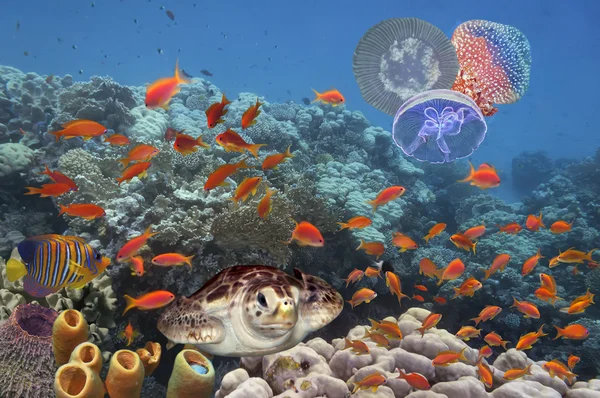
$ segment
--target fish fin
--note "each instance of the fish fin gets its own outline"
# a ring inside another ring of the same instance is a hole
[[[399,252],[402,253],[408,250],[407,249],[407,248],[404,247],[400,249]]]
[[[127,167],[130,163],[130,162],[129,158],[125,158],[118,160],[123,166],[123,167]]]
[[[192,259],[193,259],[195,255],[190,255],[192,256],[185,257],[185,262],[189,267],[191,271],[192,268]]]
[[[124,297],[124,298],[126,302],[126,306],[124,311],[122,315],[124,316],[128,311],[136,307],[137,305],[136,299],[135,299],[130,296],[125,294]]]
[[[63,136],[63,139],[68,140],[75,138],[77,137],[75,136]]]
[[[24,290],[29,294],[34,297],[40,298],[48,296],[50,294],[54,293],[59,289],[54,289],[46,287],[40,285],[28,274],[24,279],[23,286]]]
[[[82,136],[82,139],[85,141],[87,141],[91,139],[92,138],[94,137],[90,136]]]
[[[80,276],[83,275],[84,271],[84,267],[81,265],[73,261],[69,261],[69,265],[72,270],[75,274]]]
[[[59,217],[63,214],[68,210],[67,206],[62,205],[58,205],[60,206],[60,210],[58,214]]]
[[[14,282],[18,280],[24,276],[27,275],[27,271],[26,266],[22,262],[12,258],[6,263],[6,267],[7,277],[10,282]]]
[[[231,103],[231,101],[227,99],[224,93],[222,93],[222,97],[221,104],[227,105]]]
[[[30,195],[41,194],[41,188],[31,187],[24,187],[29,190],[27,191],[29,192],[24,193],[24,195]]]
[[[559,328],[558,326],[554,325],[554,326],[556,329],[557,333],[556,337],[551,340],[554,340],[558,339],[563,336],[563,329]]]
[[[63,130],[60,131],[50,132],[50,134],[55,136],[55,141],[58,142],[60,137],[62,136]]]
[[[310,102],[313,103],[319,101],[321,98],[321,94],[314,89],[312,87],[311,89],[315,94],[316,98],[312,101]]]
[[[252,155],[256,158],[258,158],[258,152],[260,148],[267,145],[268,144],[251,144],[247,149],[248,151],[252,153]]]
[[[461,180],[457,180],[457,182],[466,182],[471,181],[475,173],[475,171],[474,167],[470,161],[469,162],[470,170],[468,176],[465,178]]]
[[[293,158],[294,156],[291,152],[291,145],[289,145],[286,150],[284,154],[285,157],[288,158]]]
[[[89,281],[86,281],[86,278],[82,278],[79,282],[76,282],[70,285],[70,287],[77,289],[81,289],[86,286]]]

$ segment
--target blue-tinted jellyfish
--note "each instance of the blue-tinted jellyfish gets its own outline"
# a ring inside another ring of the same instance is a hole
[[[393,139],[406,155],[413,157],[418,160],[433,163],[445,163],[469,156],[477,149],[486,136],[487,128],[483,114],[475,102],[467,96],[459,92],[448,90],[431,90],[412,97],[399,108],[395,116],[393,126]]]

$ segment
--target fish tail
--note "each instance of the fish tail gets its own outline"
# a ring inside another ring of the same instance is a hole
[[[474,242],[471,247],[474,255],[476,254],[476,248],[477,242]]]
[[[246,159],[243,159],[236,165],[238,169],[245,168],[250,168],[253,166],[249,166],[246,162]]]
[[[368,318],[371,323],[371,327],[374,331],[375,330],[381,325],[378,322],[370,318]]]
[[[454,289],[454,293],[455,293],[454,297],[451,298],[451,300],[453,300],[460,296],[460,288],[452,288]]]
[[[191,271],[192,268],[192,260],[194,257],[194,255],[190,255],[192,256],[185,257],[185,262],[189,267]]]
[[[191,81],[182,74],[178,65],[178,58],[176,61],[175,72],[174,76],[177,83],[178,84],[187,84],[191,82]]]
[[[27,191],[29,192],[24,193],[24,195],[29,195],[42,194],[42,190],[41,188],[31,187],[24,187],[29,190]]]
[[[484,281],[488,279],[491,275],[491,271],[487,269],[483,268],[479,268],[479,270],[484,272],[484,277],[483,279]]]
[[[361,385],[361,384],[357,382],[353,382],[354,386],[354,388],[352,392],[352,394],[354,394],[360,389]]]
[[[504,349],[507,350],[507,349],[506,345],[510,342],[508,341],[502,341],[501,344]]]
[[[229,101],[226,97],[224,93],[222,93],[222,98],[221,103],[223,106],[227,105],[231,103],[231,101]]]
[[[25,264],[11,257],[6,264],[7,279],[11,282],[15,282],[27,274],[27,270]]]
[[[310,103],[318,102],[321,98],[321,94],[318,92],[313,88],[310,89],[315,93],[316,98],[315,96],[315,99]]]
[[[344,339],[344,345],[345,343],[344,349],[346,349],[352,347],[352,343],[346,336]]]
[[[348,228],[348,224],[343,222],[337,222],[338,225],[340,225],[340,229],[337,231],[340,231],[344,229]]]
[[[371,336],[371,334],[367,328],[366,326],[365,328],[365,333],[363,337],[364,338],[362,339],[367,338]]]
[[[118,160],[123,166],[123,167],[127,167],[128,166],[130,162],[129,158],[125,158]]]
[[[542,324],[539,329],[538,332],[538,333],[540,337],[545,336],[549,335],[544,333],[543,332],[543,328],[545,325],[546,324]]]
[[[479,326],[478,325],[481,320],[481,318],[479,317],[475,317],[477,318],[471,318],[470,320],[475,322],[475,326]]]
[[[350,303],[349,304],[353,307],[351,308],[354,308],[354,304],[352,300],[348,300],[344,302]]]
[[[475,171],[474,167],[470,161],[469,162],[470,170],[468,176],[465,178],[461,180],[457,180],[457,182],[467,182],[472,180],[475,173]]]
[[[260,148],[267,145],[268,144],[252,144],[248,146],[247,150],[256,158],[258,158],[258,152]]]
[[[467,348],[468,347],[464,347],[460,352],[459,358],[457,359],[464,361],[464,362],[468,362],[468,360],[465,356],[465,351]]]
[[[136,307],[137,306],[137,302],[136,299],[135,299],[130,296],[125,294],[124,297],[124,298],[126,302],[126,306],[124,311],[122,315],[124,316],[128,311]]]
[[[443,278],[441,277],[444,275],[440,275],[438,282],[436,282],[436,286],[441,286],[443,282]]]
[[[60,130],[58,131],[50,132],[50,134],[55,136],[55,141],[58,142],[60,137],[63,135],[64,130]]]
[[[371,200],[369,201],[365,201],[365,203],[369,204],[373,207],[372,212],[373,215],[376,212],[378,205],[376,201],[377,200]]]
[[[528,375],[532,375],[531,368],[532,364],[529,364],[525,369],[525,374]]]
[[[42,175],[46,175],[50,176],[51,174],[51,172],[48,166],[46,165],[48,164],[44,164],[45,168],[45,170],[43,170],[45,171],[38,173]]]
[[[429,239],[431,238],[429,234],[424,237],[422,238],[424,239],[426,244],[428,244]]]
[[[364,239],[361,238],[361,240],[360,245],[355,249],[358,250],[359,250],[363,248],[366,242],[365,243]]]
[[[294,156],[291,152],[291,145],[289,145],[286,150],[284,154],[285,158],[293,158]]]
[[[421,337],[424,337],[424,335],[426,328],[423,326],[417,329],[421,334]]]
[[[60,210],[58,214],[58,216],[60,216],[65,213],[68,209],[67,207],[63,205],[58,205],[60,206]]]
[[[546,227],[543,222],[542,219],[542,212],[540,211],[539,219],[540,223],[540,227],[546,228]]]
[[[593,253],[599,249],[597,248],[595,248],[591,250],[585,255],[584,259],[589,261],[593,261],[592,256]]]
[[[520,304],[518,300],[513,296],[513,305],[509,308],[518,307],[519,303]]]
[[[541,259],[541,258],[545,258],[545,257],[541,255],[541,248],[538,248],[537,255],[537,257]]]
[[[558,327],[559,326],[554,325],[555,329],[556,327],[557,334],[553,340],[559,339],[559,338],[563,336],[564,331],[565,330]]]
[[[118,181],[118,186],[120,186],[122,182],[123,183],[126,179],[123,177],[118,177],[120,178],[116,178],[117,183]]]

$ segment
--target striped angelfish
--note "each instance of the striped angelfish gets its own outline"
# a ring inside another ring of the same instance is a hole
[[[65,236],[52,234],[29,238],[20,243],[17,248],[22,261],[15,261],[11,259],[12,263],[7,265],[7,278],[12,281],[24,276],[24,289],[31,295],[35,297],[43,297],[67,286],[81,288],[105,269],[109,261],[85,242],[82,238],[71,236]]]

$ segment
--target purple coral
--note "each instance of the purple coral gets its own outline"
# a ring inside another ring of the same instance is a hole
[[[34,304],[23,304],[16,307],[7,321],[0,325],[0,396],[5,397],[36,398],[45,398],[54,396],[53,387],[54,375],[56,371],[52,349],[52,327],[58,313],[52,309],[47,308]]]

